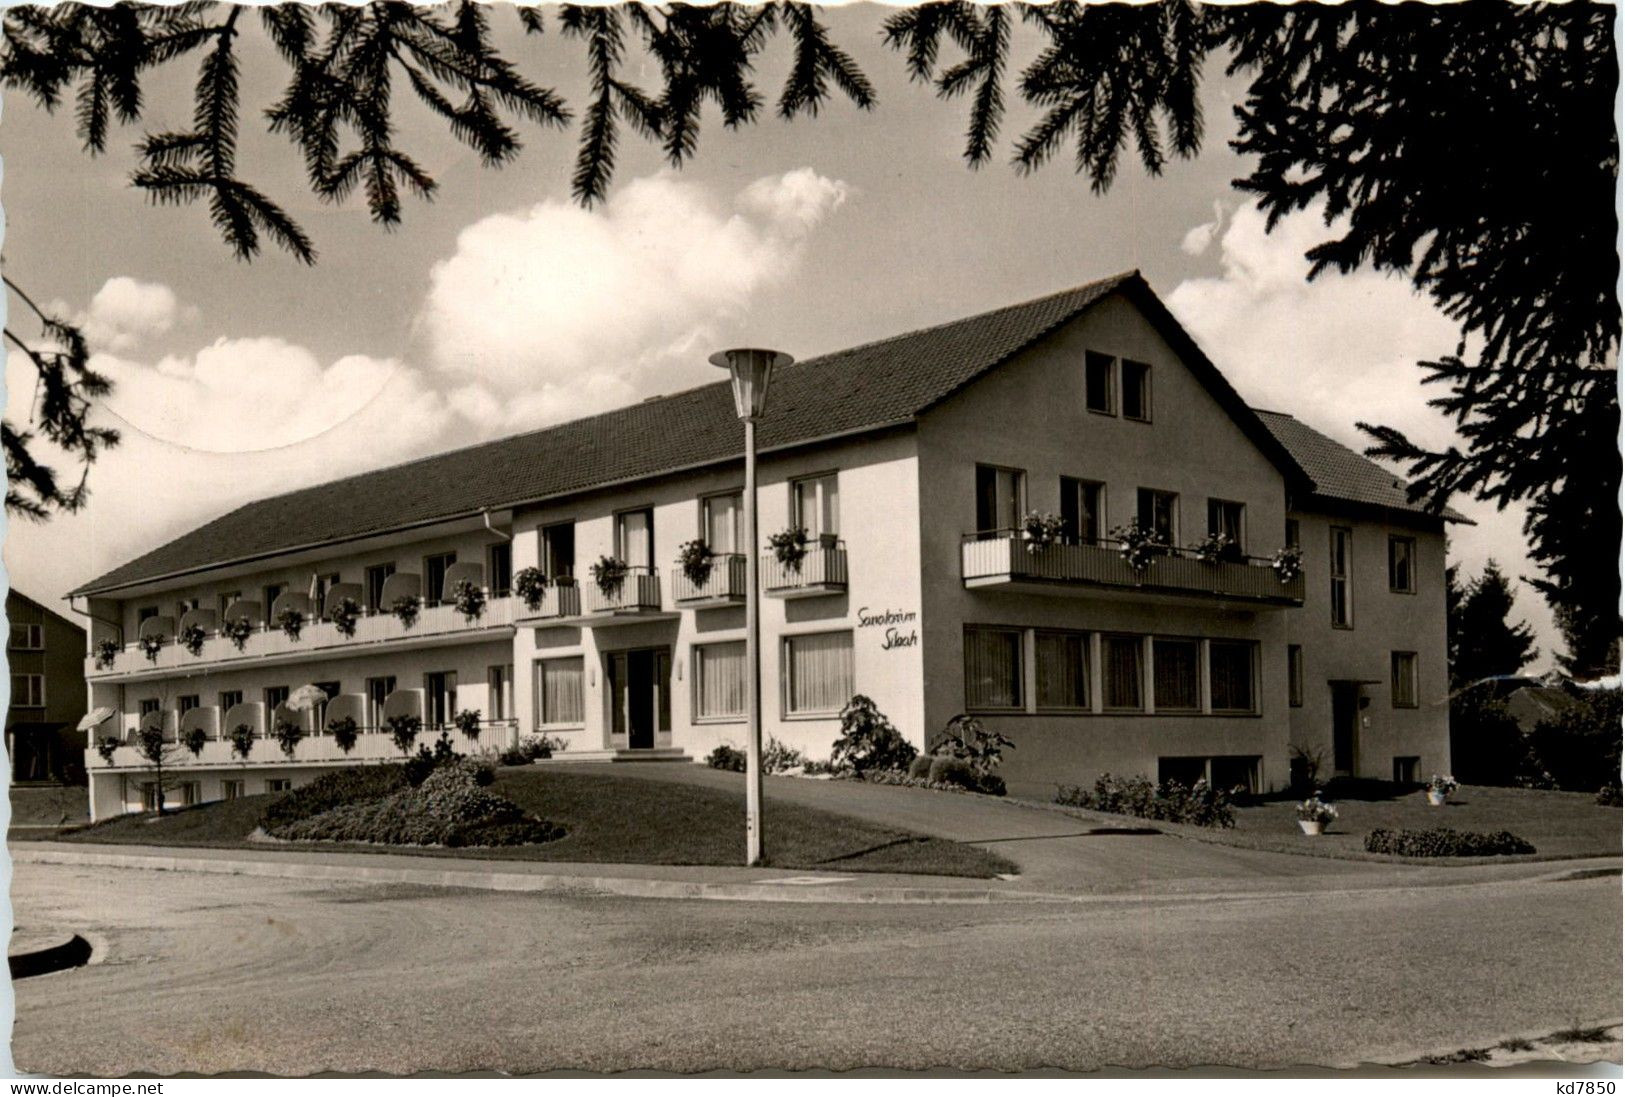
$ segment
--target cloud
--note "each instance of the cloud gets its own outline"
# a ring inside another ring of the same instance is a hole
[[[461,232],[455,253],[434,266],[421,320],[428,337],[431,361],[458,407],[494,432],[531,428],[627,403],[638,396],[700,384],[713,378],[703,350],[724,343],[761,294],[787,283],[809,235],[847,199],[849,187],[805,168],[757,180],[736,195],[731,208],[714,200],[704,187],[668,173],[633,180],[598,211],[586,211],[566,201],[545,201],[526,210],[489,216]]]
[[[1224,204],[1216,200],[1213,205],[1214,215],[1213,220],[1194,227],[1187,231],[1181,242],[1181,249],[1185,254],[1195,257],[1204,254],[1218,236],[1224,224],[1225,210]]]
[[[74,317],[91,346],[115,353],[127,353],[148,339],[166,334],[180,322],[196,318],[196,310],[182,309],[173,290],[163,284],[143,282],[127,276],[117,276],[107,280],[92,298],[86,309]],[[59,314],[67,310],[58,307]]]

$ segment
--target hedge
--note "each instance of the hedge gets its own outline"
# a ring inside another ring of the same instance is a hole
[[[1529,842],[1507,831],[1491,833],[1465,832],[1442,828],[1406,830],[1375,829],[1366,836],[1365,845],[1366,852],[1412,857],[1466,857],[1532,854],[1537,851]]]

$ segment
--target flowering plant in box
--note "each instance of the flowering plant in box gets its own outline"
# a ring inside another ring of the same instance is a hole
[[[181,645],[193,656],[200,656],[202,649],[207,637],[205,629],[201,625],[192,624],[182,629],[178,638]]]
[[[483,589],[469,580],[459,580],[453,588],[453,601],[459,613],[468,621],[473,621],[483,614],[487,599]]]
[[[356,745],[358,737],[358,731],[356,722],[352,717],[344,716],[328,721],[326,730],[332,735],[335,743],[341,751],[348,755]]]
[[[1302,573],[1302,551],[1297,545],[1289,545],[1277,550],[1270,562],[1282,584],[1291,583]]]
[[[416,622],[420,613],[421,602],[418,596],[410,594],[404,594],[394,599],[390,606],[390,612],[399,619],[404,629],[410,629]]]
[[[1063,519],[1052,513],[1041,513],[1035,510],[1027,513],[1022,522],[1022,538],[1028,553],[1036,555],[1049,546],[1058,542],[1064,529]]]
[[[696,587],[703,587],[712,574],[715,554],[703,540],[696,539],[682,543],[679,548],[677,562],[685,578]]]
[[[360,604],[354,598],[344,597],[339,599],[330,614],[330,618],[338,632],[345,637],[353,637],[362,611]]]
[[[1205,564],[1216,564],[1222,561],[1232,552],[1235,542],[1224,533],[1212,533],[1190,547],[1198,560]]]
[[[605,597],[611,597],[619,592],[630,569],[626,562],[616,557],[608,556],[600,556],[599,560],[591,565],[590,569],[596,586]]]
[[[1155,532],[1141,527],[1137,520],[1111,530],[1111,537],[1118,541],[1120,556],[1134,572],[1142,572],[1151,566],[1163,543]]]
[[[194,726],[185,733],[182,739],[183,745],[195,756],[200,756],[201,752],[206,744],[208,736],[202,727]]]
[[[464,709],[456,713],[453,718],[454,725],[470,740],[475,740],[479,737],[483,721],[481,710]]]
[[[1296,809],[1298,819],[1302,821],[1328,823],[1338,818],[1338,811],[1336,807],[1321,801],[1317,793],[1299,804]]]
[[[246,761],[250,754],[256,737],[253,728],[247,724],[240,723],[234,727],[229,737],[232,745],[232,753]]]
[[[798,572],[807,553],[808,537],[807,529],[801,526],[794,526],[768,536],[768,543],[777,561],[791,571]]]
[[[244,650],[246,641],[252,634],[254,630],[254,624],[248,616],[239,616],[225,622],[221,628],[222,634],[228,638],[240,652]]]
[[[304,612],[292,607],[283,610],[276,615],[276,623],[291,640],[297,641],[300,637],[305,620]]]
[[[1448,795],[1459,789],[1459,784],[1452,776],[1446,775],[1442,776],[1436,774],[1431,776],[1426,785],[1426,791]]]
[[[115,752],[121,744],[120,739],[114,736],[104,736],[96,743],[96,750],[106,764],[111,764]]]
[[[276,725],[275,736],[280,748],[286,757],[292,759],[298,744],[305,736],[305,730],[297,724],[287,720],[279,720]]]
[[[164,642],[163,636],[157,634],[143,635],[137,641],[138,645],[149,661],[155,662]]]
[[[547,586],[546,579],[540,569],[533,567],[526,567],[517,572],[513,578],[513,590],[523,601],[527,608],[533,611],[539,608]]]
[[[422,727],[422,719],[413,713],[388,717],[385,722],[389,729],[394,743],[403,754],[409,754]]]
[[[111,639],[103,639],[98,641],[96,647],[95,664],[98,669],[107,669],[112,667],[120,650],[119,644]]]

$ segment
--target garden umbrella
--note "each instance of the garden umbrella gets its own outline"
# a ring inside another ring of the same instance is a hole
[[[91,730],[115,715],[117,710],[110,706],[98,706],[90,711],[78,722],[76,730],[83,731]]]
[[[327,693],[319,687],[313,684],[307,684],[296,689],[290,694],[285,703],[289,708],[302,712],[311,710],[329,699]]]

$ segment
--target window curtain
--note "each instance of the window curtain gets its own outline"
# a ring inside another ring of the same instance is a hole
[[[1214,711],[1249,712],[1254,711],[1253,690],[1253,645],[1246,643],[1212,641],[1209,652],[1211,705]]]
[[[1142,644],[1137,637],[1104,637],[1103,641],[1104,657],[1103,677],[1106,707],[1116,709],[1142,709]]]
[[[742,642],[694,647],[694,670],[698,715],[701,719],[743,716],[745,712],[746,669],[745,646]]]
[[[1155,640],[1154,645],[1154,695],[1156,708],[1160,711],[1197,710],[1200,706],[1198,687],[1198,649],[1195,641],[1179,640]]]
[[[542,725],[561,725],[580,724],[584,722],[584,695],[583,686],[584,664],[582,657],[543,660],[539,664],[539,692],[541,700],[538,711]]]
[[[1021,707],[1021,633],[1013,631],[988,629],[969,629],[965,635],[965,673],[967,706],[974,709],[1007,709]]]
[[[788,637],[785,642],[788,711],[793,714],[838,712],[853,695],[852,633],[847,632]]]
[[[1083,634],[1038,632],[1035,637],[1038,704],[1040,708],[1061,708],[1082,709],[1088,707],[1087,636]]]

